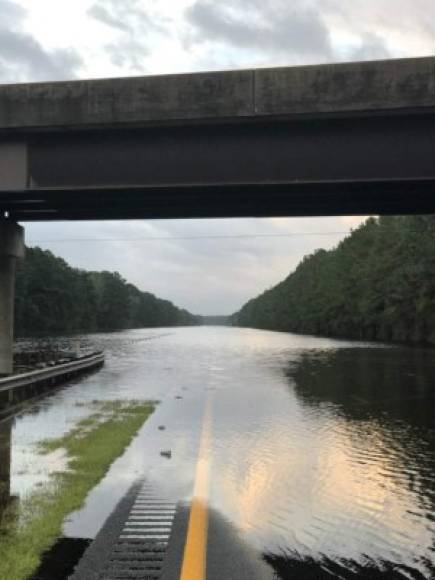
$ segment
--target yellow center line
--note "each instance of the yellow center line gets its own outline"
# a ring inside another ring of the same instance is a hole
[[[201,435],[199,451],[196,469],[195,482],[194,490],[189,519],[188,529],[184,551],[180,580],[204,580],[206,573],[206,556],[208,525],[208,506],[207,508],[209,489],[210,467],[211,414],[211,401],[209,398],[206,404]]]

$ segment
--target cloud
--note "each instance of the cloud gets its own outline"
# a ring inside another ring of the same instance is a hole
[[[432,54],[435,46],[435,3],[428,0],[355,0],[347,3],[340,0],[259,0],[161,0],[77,0],[68,4],[49,0],[0,0],[2,18],[15,33],[29,31],[46,53],[48,47],[73,47],[84,57],[79,72],[81,77],[127,76],[131,74],[155,74],[263,66],[294,65]],[[0,69],[5,77],[5,63],[1,62]],[[25,16],[25,29],[21,26]],[[25,6],[26,13],[19,5]]]
[[[122,32],[131,34],[148,29],[162,29],[162,24],[163,20],[162,16],[158,17],[151,11],[146,10],[143,3],[139,0],[123,0],[123,3],[116,0],[98,0],[88,9],[88,15],[106,25]]]
[[[234,56],[247,66],[264,65],[272,66],[276,65],[307,64],[347,60],[374,60],[391,56],[391,52],[381,32],[376,32],[376,26],[367,27],[363,17],[360,22],[355,16],[359,9],[353,10],[353,4],[344,8],[333,0],[300,0],[290,3],[285,0],[271,0],[267,3],[257,0],[227,0],[217,3],[212,0],[196,0],[185,12],[186,21],[190,24],[190,30],[186,37],[186,46],[200,45],[211,54],[219,52],[229,63]],[[343,34],[352,37],[343,44]]]
[[[356,0],[345,2],[341,0],[317,0],[322,9],[329,28],[353,37],[355,45],[359,44],[360,50],[355,46],[355,52],[348,55],[352,59],[373,59],[395,57],[413,57],[433,54],[435,47],[435,3],[430,0]]]
[[[109,55],[113,65],[126,68],[132,71],[141,72],[145,70],[145,59],[150,53],[150,45],[153,33],[164,34],[166,30],[166,20],[162,14],[146,8],[140,0],[125,0],[121,3],[117,0],[97,0],[89,9],[87,14],[100,23],[114,30],[118,35],[114,41],[105,45],[105,49]]]
[[[0,26],[4,27],[6,25],[14,25],[21,22],[21,21],[25,15],[25,11],[23,7],[10,0],[0,0],[0,11],[2,18],[0,22]]]
[[[145,58],[150,54],[150,50],[145,43],[130,36],[120,39],[115,42],[106,45],[106,50],[109,55],[112,64],[118,67],[126,69],[131,72],[142,73],[146,70]]]
[[[82,62],[77,52],[70,48],[51,51],[46,50],[34,37],[23,30],[22,26],[26,13],[22,7],[9,0],[0,0],[0,12],[1,16],[0,27],[0,82],[18,82],[67,79],[74,77]]]
[[[88,10],[88,15],[94,18],[107,26],[112,27],[123,32],[131,32],[131,27],[127,24],[121,21],[104,5],[99,4],[95,4]]]
[[[351,51],[349,55],[349,60],[363,61],[391,58],[391,53],[387,47],[386,43],[379,35],[368,33],[361,36],[361,42],[360,46]]]
[[[319,61],[329,60],[332,53],[329,31],[319,14],[309,3],[294,2],[290,3],[285,0],[276,0],[266,3],[255,0],[240,0],[236,1],[226,0],[217,3],[212,0],[197,0],[186,12],[186,18],[193,28],[190,42],[203,43],[215,42],[228,44],[241,49],[271,54],[293,60],[302,58]]]
[[[67,79],[72,77],[81,63],[80,57],[71,49],[67,49],[50,52],[45,51],[39,43],[29,35],[23,33],[0,29],[0,60],[2,75],[2,80],[20,80],[27,81]]]

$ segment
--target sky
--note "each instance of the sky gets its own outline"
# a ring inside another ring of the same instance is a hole
[[[0,0],[0,84],[6,83],[114,77],[274,66],[280,66],[432,55],[435,51],[435,1],[429,0],[230,0]],[[195,220],[26,224],[27,245],[38,245],[64,258],[73,266],[91,270],[116,270],[130,282],[197,314],[228,314],[236,311],[248,300],[278,282],[297,266],[302,257],[318,248],[332,248],[353,228],[357,227],[365,218],[348,216],[335,218]]]

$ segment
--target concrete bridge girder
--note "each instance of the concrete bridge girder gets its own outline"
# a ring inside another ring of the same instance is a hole
[[[17,260],[23,258],[25,253],[24,238],[24,229],[16,223],[3,219],[0,223],[0,376],[6,376],[12,374],[13,370],[13,346],[14,312],[15,286],[15,278],[16,264]]]
[[[18,222],[81,219],[141,219],[331,215],[435,212],[435,169],[432,158],[435,145],[435,57],[425,58],[252,70],[0,86],[0,213]]]

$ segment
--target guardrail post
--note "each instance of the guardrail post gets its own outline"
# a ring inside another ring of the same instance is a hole
[[[0,376],[5,376],[10,375],[13,371],[13,336],[15,285],[15,277],[16,263],[17,259],[24,257],[25,248],[24,245],[24,229],[14,222],[5,219],[0,221]]]

